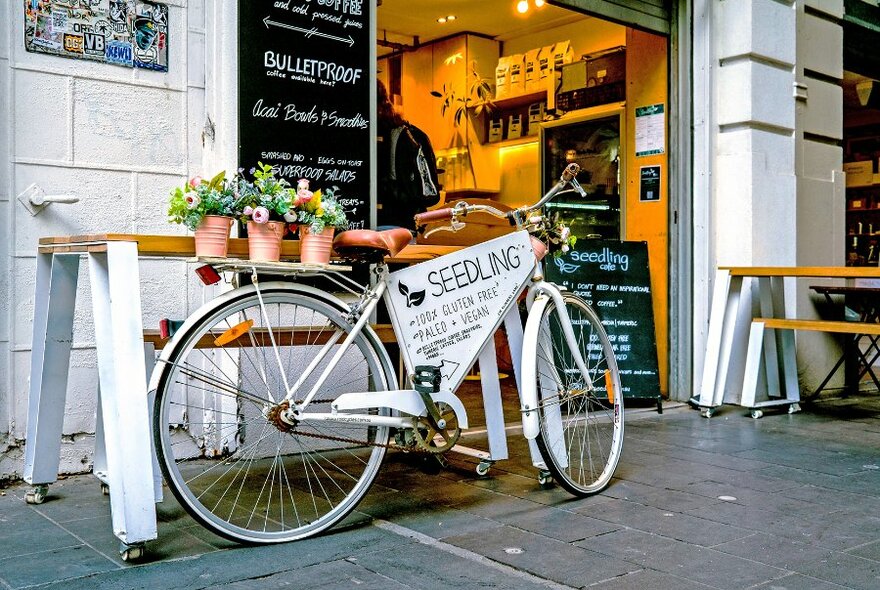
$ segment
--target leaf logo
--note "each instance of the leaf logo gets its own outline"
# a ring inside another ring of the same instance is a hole
[[[409,308],[413,306],[419,307],[424,301],[426,290],[410,292],[409,288],[404,283],[400,282],[399,285],[399,292],[407,298],[407,307]]]
[[[563,274],[570,274],[576,271],[580,268],[580,265],[577,265],[565,262],[561,257],[557,258],[553,258],[555,263]]]

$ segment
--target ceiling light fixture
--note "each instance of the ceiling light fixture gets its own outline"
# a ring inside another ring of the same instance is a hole
[[[545,0],[534,0],[534,4],[536,8],[540,8],[544,6],[545,4]]]
[[[529,5],[527,0],[519,0],[519,1],[516,6],[516,10],[521,14],[525,14],[529,9]]]
[[[457,17],[454,15],[448,15],[446,18],[446,20],[451,22],[452,21],[456,20]]]
[[[443,24],[447,22],[447,18],[445,17],[439,17],[437,20],[438,23]]]

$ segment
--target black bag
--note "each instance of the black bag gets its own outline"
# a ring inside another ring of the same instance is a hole
[[[439,200],[439,192],[434,154],[427,136],[415,127],[406,125],[392,129],[387,139],[389,152],[387,175],[380,179],[378,197],[383,206],[379,213],[379,225],[397,225],[413,229],[413,216]]]

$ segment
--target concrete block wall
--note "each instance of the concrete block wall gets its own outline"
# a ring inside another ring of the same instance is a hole
[[[797,265],[837,266],[845,263],[845,190],[842,172],[843,106],[842,80],[843,76],[843,32],[840,23],[843,13],[843,0],[804,0],[797,5],[797,64],[796,75],[800,93],[796,111],[798,149],[796,153],[797,193]],[[805,390],[813,390],[822,380],[840,355],[840,339],[832,335],[817,333],[799,333],[797,340],[797,352],[800,362],[799,377]],[[797,293],[797,317],[827,317],[836,310],[826,308],[824,299],[811,291],[809,286],[819,281],[801,281]],[[843,375],[840,371],[831,386],[843,386]]]
[[[0,8],[0,261],[0,478],[20,476],[22,448],[26,425],[36,245],[40,236],[113,232],[128,233],[183,233],[185,229],[166,223],[168,189],[202,172],[203,151],[201,133],[205,122],[206,50],[206,9],[204,0],[164,0],[169,6],[169,73],[160,73],[30,53],[24,50],[22,2],[4,2]],[[92,458],[97,377],[88,270],[84,261],[81,266],[62,448],[61,472],[81,472],[90,468]],[[144,325],[153,328],[161,317],[183,317],[203,300],[201,291],[194,285],[185,262],[150,260],[141,264]],[[52,205],[33,218],[14,198],[33,182],[50,194],[72,193],[81,199],[74,205]]]
[[[11,82],[11,75],[9,54],[10,46],[10,32],[7,26],[0,24],[0,457],[9,446],[8,428],[11,404],[11,400],[8,394],[12,386],[12,377],[10,369],[10,322],[11,314],[8,294],[10,282],[10,244],[7,238],[11,233],[12,223],[10,212],[11,203],[10,158],[9,146],[12,123],[9,102],[4,95]],[[5,471],[4,462],[0,459],[0,480]]]
[[[707,109],[695,103],[696,123],[695,188],[709,195],[705,216],[697,219],[697,229],[707,222],[706,245],[695,243],[695,257],[707,256],[707,273],[722,265],[843,265],[844,209],[841,142],[842,136],[842,0],[726,0],[695,2],[695,86],[711,104]],[[837,342],[823,335],[798,335],[798,354],[802,385],[807,390],[817,385],[837,357]],[[802,281],[787,292],[788,311],[802,317],[818,316],[815,298],[810,296],[809,281]],[[702,277],[695,277],[695,296],[708,295]],[[694,317],[697,326],[709,318]],[[701,367],[702,358],[696,358],[694,367]],[[703,350],[695,343],[696,355]]]
[[[715,72],[715,109],[714,214],[716,233],[716,264],[760,265],[765,264],[793,264],[796,256],[796,218],[794,154],[795,150],[795,106],[792,91],[795,73],[796,10],[791,3],[772,0],[726,0],[717,4],[712,23],[717,65]]]

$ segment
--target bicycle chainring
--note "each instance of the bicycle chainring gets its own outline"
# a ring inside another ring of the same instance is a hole
[[[441,427],[437,425],[428,417],[420,417],[413,431],[413,437],[420,450],[435,454],[441,454],[451,449],[457,442],[460,437],[461,433],[456,414],[451,406],[443,402],[436,402],[435,404],[442,422],[446,422]]]

